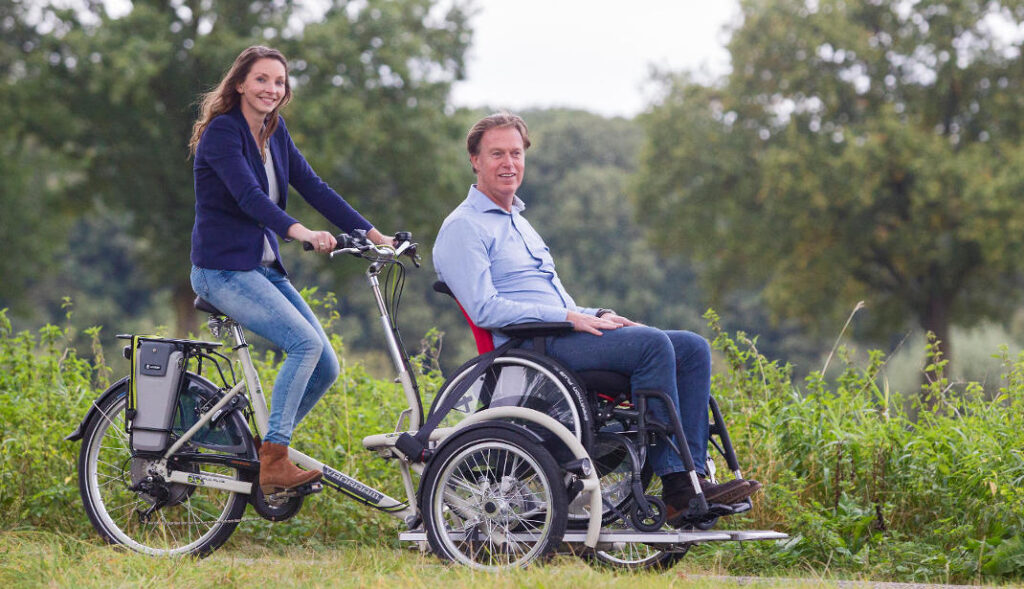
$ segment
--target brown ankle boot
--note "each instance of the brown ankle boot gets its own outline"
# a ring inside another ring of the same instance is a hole
[[[288,446],[264,441],[259,450],[260,467],[259,478],[259,484],[265,496],[321,479],[322,473],[317,471],[306,471],[299,468],[288,459]]]

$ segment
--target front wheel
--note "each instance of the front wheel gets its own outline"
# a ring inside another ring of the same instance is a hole
[[[520,433],[501,428],[483,428],[461,434],[443,446],[427,467],[422,482],[422,508],[429,545],[438,556],[478,569],[495,570],[524,566],[545,555],[561,543],[566,523],[567,497],[559,467],[549,452]]]
[[[158,473],[160,465],[158,460],[133,455],[125,428],[126,388],[124,392],[108,396],[99,403],[96,415],[85,429],[78,463],[79,489],[87,515],[100,536],[109,543],[122,545],[139,552],[155,555],[190,554],[204,556],[224,543],[237,526],[246,506],[246,495],[206,487],[164,482]],[[252,478],[250,474],[233,467],[202,463],[202,472],[243,480]],[[185,467],[196,473],[200,472],[198,464]]]

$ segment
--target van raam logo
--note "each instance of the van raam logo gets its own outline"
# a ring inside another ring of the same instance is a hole
[[[376,504],[380,502],[385,496],[376,490],[329,467],[323,467],[324,477],[343,488],[345,490],[357,496],[372,502]]]

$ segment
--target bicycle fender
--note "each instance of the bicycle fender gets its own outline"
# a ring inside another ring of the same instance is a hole
[[[125,376],[108,387],[91,405],[88,411],[84,417],[73,432],[64,438],[67,441],[80,441],[84,434],[85,429],[87,425],[98,411],[97,407],[105,400],[109,397],[125,393],[130,379],[130,376]]]

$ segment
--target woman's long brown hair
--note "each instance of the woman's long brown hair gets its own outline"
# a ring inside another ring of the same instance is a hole
[[[290,101],[292,94],[288,74],[287,60],[280,51],[263,46],[252,46],[241,52],[216,88],[202,96],[199,117],[195,123],[189,145],[190,154],[194,156],[200,140],[207,127],[214,118],[235,108],[240,102],[241,98],[237,89],[245,80],[255,62],[265,58],[277,59],[285,66],[285,94],[272,112],[266,116],[258,141],[262,156],[265,157],[265,150],[267,142],[278,126],[278,112]]]

